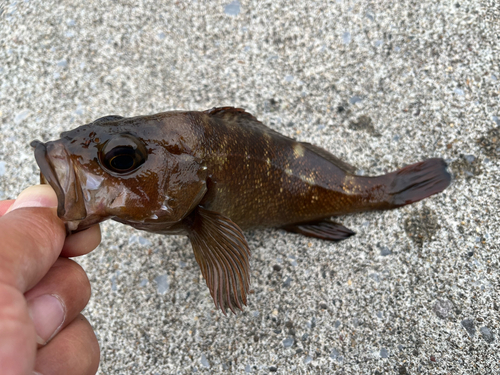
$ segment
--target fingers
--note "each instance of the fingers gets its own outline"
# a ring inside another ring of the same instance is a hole
[[[33,324],[26,307],[26,302],[22,292],[11,286],[0,286],[0,373],[5,374],[27,374],[33,369],[36,350],[35,331]]]
[[[84,318],[75,318],[84,307],[90,296],[90,288],[88,280],[82,269],[73,261],[59,257],[62,248],[67,256],[81,255],[90,251],[100,242],[100,231],[97,226],[67,239],[64,223],[56,215],[57,198],[51,187],[47,185],[31,187],[22,192],[15,201],[0,201],[0,366],[2,374],[27,374],[32,370],[35,361],[36,343],[50,342],[39,350],[43,354],[37,362],[44,373],[69,373],[76,374],[74,366],[83,365],[85,370],[82,374],[94,374],[98,365],[99,351],[96,339],[91,327]],[[60,372],[50,371],[51,355],[53,364],[57,359],[56,367]],[[65,360],[57,360],[62,352]],[[65,363],[72,367],[58,366]]]
[[[3,216],[10,207],[14,202],[14,200],[3,200],[5,201],[0,201],[0,217]]]
[[[94,375],[97,371],[99,363],[99,348],[97,340],[91,326],[82,314],[75,319],[52,340],[45,346],[38,351],[36,360],[35,371],[44,375],[65,375],[69,374],[76,375]]]
[[[58,257],[64,242],[66,234],[64,224],[57,216],[54,208],[57,204],[57,199],[54,192],[50,186],[39,185],[24,190],[12,205],[7,213],[0,218],[0,284],[14,286],[23,293],[32,287],[42,278]]]
[[[82,268],[74,261],[64,258],[58,258],[58,259],[41,281],[32,289],[24,294],[28,304],[28,308],[36,330],[38,343],[44,345],[56,334],[76,318],[86,305],[90,297],[90,284],[86,274]]]
[[[37,207],[42,206],[53,207],[57,206],[57,199],[52,189],[49,185],[39,185],[31,188],[28,195],[28,191],[22,192],[13,206],[14,200],[0,201],[0,218],[6,213],[16,209],[28,206]],[[101,240],[101,234],[99,225],[95,225],[81,232],[74,233],[66,238],[60,255],[66,257],[74,257],[83,255],[88,253],[95,249],[99,244]],[[22,201],[29,197],[28,202]]]
[[[68,257],[73,257],[83,255],[88,253],[96,248],[99,244],[101,240],[101,233],[99,225],[95,225],[85,230],[72,234],[66,238],[61,254],[61,256]]]

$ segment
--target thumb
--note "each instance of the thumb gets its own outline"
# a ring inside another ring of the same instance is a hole
[[[0,253],[2,257],[0,264],[0,283],[5,283],[14,286],[24,293],[42,278],[60,254],[66,236],[64,224],[57,216],[56,212],[57,200],[56,194],[49,185],[37,185],[28,188],[21,193],[5,215],[0,218]]]
[[[28,374],[34,367],[36,348],[36,331],[29,313],[23,293],[37,283],[47,272],[59,255],[65,238],[65,231],[63,222],[57,217],[55,208],[41,208],[57,206],[57,198],[50,186],[34,186],[23,191],[9,209],[7,213],[0,218],[0,364],[1,374]]]
[[[34,185],[36,186],[31,186],[21,192],[13,204],[9,208],[6,213],[8,213],[16,209],[27,207],[57,207],[57,199],[56,195],[54,191],[50,185]]]

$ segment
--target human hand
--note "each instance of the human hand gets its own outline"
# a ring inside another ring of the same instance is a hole
[[[99,346],[92,328],[81,312],[90,298],[90,285],[86,274],[78,264],[67,258],[85,254],[95,249],[100,242],[100,230],[98,225],[66,237],[65,226],[56,214],[57,198],[50,185],[37,185],[24,190],[15,201],[0,201],[0,371],[2,375],[41,374],[45,375],[70,374],[79,375],[96,374],[99,362]]]

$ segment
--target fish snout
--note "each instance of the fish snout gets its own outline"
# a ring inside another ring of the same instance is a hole
[[[56,193],[58,201],[57,213],[60,218],[66,222],[71,222],[80,221],[86,218],[87,214],[81,186],[73,164],[63,144],[59,142],[51,142],[43,143],[39,141],[32,141],[31,146],[35,148],[35,158],[41,173],[41,182],[50,184]]]

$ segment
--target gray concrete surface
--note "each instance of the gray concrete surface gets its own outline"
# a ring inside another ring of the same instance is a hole
[[[215,310],[186,237],[150,235],[113,222],[103,223],[103,245],[80,261],[92,282],[93,296],[85,312],[94,327],[102,349],[100,374],[276,373],[281,374],[500,374],[499,194],[500,180],[500,6],[497,0],[328,1],[169,1],[137,1],[14,1],[0,4],[0,199],[15,197],[24,187],[38,182],[38,170],[28,143],[33,139],[49,140],[57,138],[59,133],[107,114],[140,115],[174,109],[203,109],[225,105],[244,107],[274,129],[300,140],[320,145],[360,168],[360,173],[379,174],[430,157],[444,157],[456,178],[446,192],[409,207],[389,212],[362,213],[338,219],[358,235],[338,244],[309,239],[275,229],[246,233],[252,252],[252,292],[245,312],[227,318]]]

